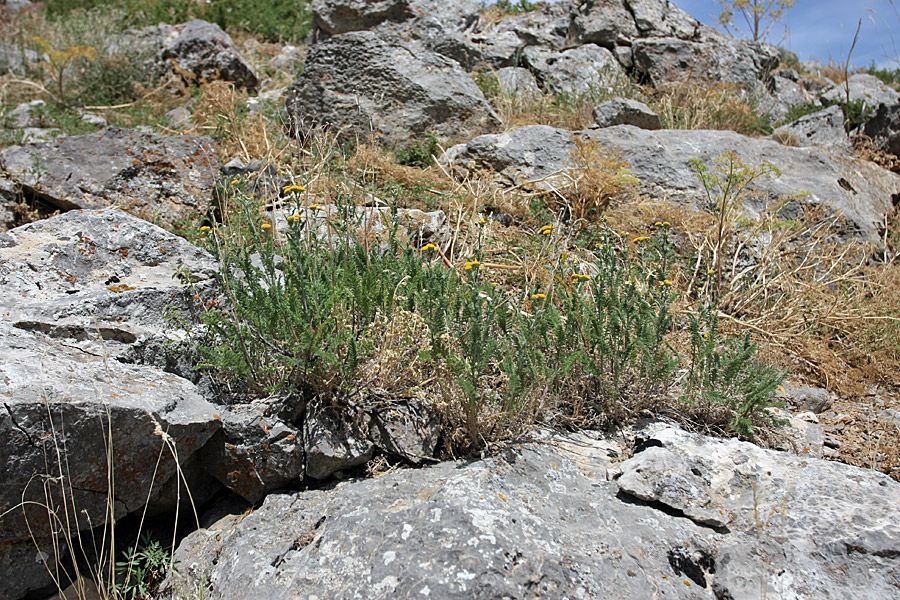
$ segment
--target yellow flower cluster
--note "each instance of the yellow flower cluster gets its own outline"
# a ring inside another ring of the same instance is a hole
[[[429,243],[424,246],[420,249],[424,252],[429,251],[437,251],[438,249],[436,245],[432,243]]]
[[[638,243],[649,240],[652,238],[649,236],[640,236],[633,239],[633,243],[637,244]]]
[[[550,235],[553,229],[553,225],[546,225],[542,227],[541,227],[539,231],[540,235]]]
[[[464,268],[467,271],[480,268],[481,264],[479,261],[470,261],[465,263]]]
[[[299,215],[294,214],[296,215],[290,215],[286,218],[289,223],[294,222],[301,221],[303,218]]]
[[[302,192],[306,190],[305,186],[299,185],[290,185],[283,188],[283,193],[286,194],[293,192]]]
[[[200,229],[201,232],[206,232],[210,230],[210,227],[208,226],[204,226],[200,227]]]
[[[544,299],[546,298],[546,294],[542,293],[535,293],[530,297],[534,300]]]
[[[263,230],[268,230],[272,228],[272,225],[269,223],[264,223],[260,225]]]
[[[571,277],[573,282],[576,283],[580,282],[589,281],[591,280],[591,276],[577,273],[573,273]]]

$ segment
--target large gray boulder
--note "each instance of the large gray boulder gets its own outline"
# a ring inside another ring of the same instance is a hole
[[[254,88],[259,84],[259,80],[252,66],[243,58],[229,35],[222,30],[218,25],[197,19],[175,27],[175,34],[167,38],[160,57],[165,60],[174,60],[181,67],[192,73],[199,79],[229,81],[243,87]]]
[[[453,61],[419,46],[393,38],[388,40],[372,32],[365,31],[342,34],[321,42],[310,49],[304,71],[287,92],[286,108],[292,133],[303,135],[313,127],[328,127],[343,137],[367,138],[373,133],[388,144],[400,144],[430,132],[449,138],[468,138],[498,129],[502,123],[470,77]]]
[[[697,523],[729,530],[716,548],[714,588],[729,598],[839,598],[854,599],[895,597],[900,586],[900,518],[900,484],[878,472],[825,461],[772,452],[738,440],[715,440],[668,428],[647,438],[646,449],[621,465],[617,483],[623,492],[642,501],[658,504]]]
[[[43,142],[9,147],[0,151],[0,166],[11,180],[22,188],[26,196],[34,196],[62,210],[120,207],[149,221],[171,224],[194,213],[206,211],[213,197],[217,180],[218,162],[212,139],[198,136],[159,136],[125,129],[112,128],[93,134],[60,138],[53,142]]]
[[[793,122],[776,129],[772,136],[783,142],[800,147],[818,146],[825,150],[831,150],[848,154],[852,153],[853,146],[845,128],[843,113],[839,106],[833,106],[804,116]]]
[[[19,598],[31,590],[38,590],[50,583],[56,562],[66,554],[66,538],[79,548],[78,534],[99,527],[111,527],[112,521],[140,511],[149,503],[152,511],[171,510],[172,487],[180,485],[178,472],[219,427],[214,406],[202,398],[191,383],[179,377],[148,367],[124,364],[100,355],[86,353],[64,340],[23,330],[0,322],[0,399],[5,409],[0,415],[0,542],[0,557],[31,547],[24,572],[19,563],[0,560],[0,575],[4,582],[4,598]],[[48,567],[33,568],[36,554],[45,554]]]
[[[900,484],[876,472],[761,449],[746,443],[709,439],[663,426],[641,433],[632,459],[617,465],[624,448],[596,434],[549,438],[517,445],[497,457],[469,463],[450,462],[419,470],[401,470],[380,478],[341,483],[332,489],[270,495],[259,509],[246,516],[229,516],[188,536],[176,552],[176,571],[167,583],[166,598],[203,582],[211,600],[304,597],[379,598],[413,597],[468,598],[607,598],[644,599],[653,594],[667,598],[755,600],[764,596],[803,599],[892,598],[900,581],[896,560],[900,538]]]
[[[525,49],[523,56],[526,65],[534,74],[548,92],[566,94],[575,96],[589,94],[596,94],[612,90],[616,84],[627,79],[626,75],[613,54],[608,49],[592,44],[586,44],[562,52],[539,47],[530,47]]]
[[[210,255],[169,232],[117,209],[72,211],[10,230],[0,237],[0,335],[0,454],[0,575],[5,583],[2,598],[17,598],[51,584],[50,569],[67,553],[58,535],[76,540],[78,534],[147,508],[152,512],[170,510],[185,492],[177,471],[188,474],[196,486],[191,492],[198,503],[218,488],[192,469],[200,452],[221,426],[216,407],[203,398],[191,382],[159,367],[191,376],[190,356],[170,356],[164,348],[177,345],[186,334],[178,325],[191,319],[199,308],[195,295],[204,300],[214,293],[215,261]],[[47,564],[34,559],[42,552]],[[55,510],[59,521],[47,520]]]
[[[482,136],[449,149],[440,160],[462,171],[486,168],[496,172],[512,185],[527,185],[548,190],[565,188],[572,180],[571,169],[576,168],[573,158],[576,137],[597,144],[603,149],[619,152],[630,164],[630,172],[640,183],[640,192],[649,197],[664,198],[706,209],[707,199],[690,160],[699,159],[709,165],[727,151],[734,151],[745,164],[756,167],[764,163],[775,164],[781,171],[780,177],[760,178],[754,184],[755,198],[745,203],[745,209],[751,213],[761,209],[767,198],[787,198],[803,194],[795,202],[823,206],[846,219],[845,234],[871,241],[879,240],[879,223],[894,210],[891,198],[900,191],[900,177],[870,162],[847,156],[833,156],[819,149],[787,147],[770,140],[757,139],[726,131],[647,130],[625,125],[574,132],[543,126],[528,126],[500,134]]]
[[[644,103],[631,99],[617,97],[595,106],[592,113],[595,123],[600,127],[607,127],[625,124],[645,129],[655,130],[661,127],[659,116],[655,113]]]
[[[535,98],[540,97],[542,93],[533,74],[527,69],[520,67],[504,67],[492,72],[496,76],[500,91],[508,95],[516,95],[522,97],[528,97]]]
[[[676,37],[682,39],[695,39],[699,34],[701,30],[709,30],[692,17],[669,0],[624,0],[626,6],[633,16],[637,29],[642,37]],[[606,3],[600,1],[601,6]]]
[[[632,48],[634,67],[655,87],[672,81],[703,80],[736,84],[749,84],[759,81],[762,76],[776,67],[779,61],[778,49],[768,45],[741,41],[711,30],[705,30],[699,39],[686,39],[678,37],[655,37],[636,40]]]
[[[880,104],[872,115],[868,117],[862,128],[862,132],[871,138],[879,148],[900,157],[900,103],[893,104]]]
[[[319,39],[332,35],[377,28],[394,33],[407,32],[411,39],[426,36],[429,29],[436,29],[447,32],[462,31],[474,25],[478,19],[483,5],[477,0],[460,0],[453,2],[438,0],[313,0],[312,11],[313,26]]]
[[[151,348],[177,344],[185,334],[180,325],[194,318],[200,307],[195,294],[205,301],[216,294],[215,274],[217,267],[212,256],[177,236],[122,211],[110,209],[91,211],[71,211],[55,217],[34,222],[9,231],[0,252],[0,284],[8,293],[0,297],[1,317],[19,329],[42,333],[76,346],[88,353],[137,362],[150,362],[144,354]],[[157,365],[190,377],[190,364],[168,364],[162,352]]]
[[[884,83],[875,76],[865,73],[857,73],[848,78],[850,98],[851,102],[864,101],[868,110],[875,110],[881,103],[889,106],[900,103],[900,93]],[[834,86],[820,96],[821,101],[826,104],[841,103],[846,101],[847,87],[842,83]]]

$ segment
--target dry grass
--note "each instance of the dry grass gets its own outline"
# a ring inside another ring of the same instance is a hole
[[[764,117],[757,111],[755,99],[751,93],[737,85],[721,83],[717,84],[687,81],[668,84],[660,87],[654,95],[652,106],[659,116],[664,128],[679,129],[704,129],[729,130],[748,135],[758,135],[763,132],[768,123]]]

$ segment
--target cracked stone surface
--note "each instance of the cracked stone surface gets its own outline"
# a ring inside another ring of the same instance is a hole
[[[882,474],[761,449],[750,444],[693,436],[664,425],[643,433],[634,457],[616,466],[623,448],[600,435],[541,436],[540,440],[515,446],[498,457],[472,462],[448,462],[422,469],[398,471],[380,478],[343,482],[330,489],[270,495],[259,509],[246,516],[229,516],[186,537],[176,553],[179,569],[167,582],[165,598],[205,581],[210,599],[326,597],[359,598],[431,597],[440,598],[697,598],[746,600],[762,598],[895,598],[900,587],[898,540],[900,485]]]
[[[206,211],[213,198],[217,177],[217,158],[211,138],[200,136],[159,136],[126,129],[110,128],[98,133],[60,138],[51,142],[39,142],[5,148],[0,153],[0,166],[15,184],[21,185],[26,195],[32,195],[62,210],[119,207],[148,220],[171,224],[196,212]]]
[[[50,582],[46,567],[32,568],[38,552],[31,535],[51,565],[56,560],[45,506],[51,498],[71,533],[99,526],[106,520],[110,485],[108,459],[113,465],[114,515],[118,519],[149,504],[156,511],[172,506],[177,473],[220,427],[215,406],[204,399],[190,381],[155,367],[121,362],[148,340],[167,339],[165,313],[189,312],[194,292],[211,283],[213,260],[208,254],[158,227],[117,210],[73,211],[10,230],[0,238],[0,374],[0,513],[11,511],[0,519],[0,575],[9,598],[17,598]],[[193,285],[174,277],[182,265],[188,265]],[[19,568],[18,561],[1,558],[29,555],[28,568]],[[167,451],[164,436],[177,446],[177,460]],[[28,502],[26,511],[9,509]],[[62,507],[70,507],[67,522]],[[61,503],[64,488],[68,504]]]

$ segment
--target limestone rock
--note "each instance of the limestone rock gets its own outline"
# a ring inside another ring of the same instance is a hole
[[[203,469],[214,476],[224,486],[251,503],[260,502],[268,492],[303,478],[305,463],[302,430],[294,422],[300,422],[305,405],[295,394],[279,398],[260,399],[251,403],[220,407],[217,414],[222,421],[222,428],[201,453]]]
[[[386,247],[389,240],[390,229],[393,228],[400,244],[420,248],[428,243],[433,243],[443,248],[450,240],[452,233],[446,214],[442,211],[425,212],[418,209],[398,209],[395,216],[389,207],[357,207],[350,220],[358,225],[349,231],[348,234],[365,246],[381,245]],[[314,234],[321,241],[338,239],[333,224],[340,216],[342,210],[332,205],[295,209],[291,208],[277,209],[271,213],[277,233],[284,235],[294,227],[288,220],[289,215],[299,215],[303,223],[304,231]]]
[[[174,479],[180,466],[211,437],[220,424],[214,419],[215,408],[200,396],[189,381],[149,367],[128,365],[70,347],[65,341],[15,328],[0,322],[0,393],[5,409],[0,416],[0,482],[0,548],[26,540],[32,551],[54,556],[54,533],[77,537],[79,532],[104,525],[111,509],[117,519],[140,510],[148,502],[157,510],[161,508],[162,493]],[[9,582],[20,579],[19,564],[2,562],[0,571],[8,597],[16,598],[50,583],[50,572],[35,573],[16,590],[9,589]],[[48,522],[47,503],[54,505],[59,521]],[[177,449],[177,461],[165,444],[163,432]],[[112,473],[107,470],[108,456],[112,462]],[[109,498],[114,498],[114,506],[107,508]],[[16,508],[25,501],[24,511]]]
[[[896,593],[900,578],[894,558],[900,553],[900,526],[897,517],[900,500],[900,485],[883,474],[836,463],[772,452],[737,440],[712,440],[670,428],[649,437],[646,449],[622,464],[617,482],[623,492],[644,501],[659,503],[693,521],[729,530],[717,549],[714,588],[734,600],[768,595],[785,598],[888,598]]]
[[[533,74],[527,69],[519,67],[506,67],[496,70],[494,73],[498,81],[501,92],[511,95],[517,95],[525,97],[540,97],[542,93]]]
[[[35,100],[30,102],[20,104],[10,111],[4,116],[3,123],[5,127],[16,129],[33,128],[39,128],[45,126],[46,117],[42,114],[46,107],[46,102],[42,100]]]
[[[607,127],[624,124],[651,130],[659,129],[661,125],[659,117],[645,104],[635,100],[623,98],[615,98],[600,104],[593,109],[593,117],[596,124],[600,127]]]
[[[176,552],[176,571],[167,581],[164,599],[204,582],[210,599],[319,597],[384,598],[427,596],[445,598],[648,598],[648,589],[665,598],[755,600],[764,596],[801,599],[892,598],[900,579],[895,563],[900,534],[897,517],[900,484],[879,473],[763,449],[746,443],[705,438],[663,425],[640,431],[634,457],[615,467],[623,448],[602,435],[546,436],[513,446],[498,457],[466,463],[447,462],[422,469],[396,471],[380,478],[343,482],[330,489],[270,495],[259,509],[245,517],[229,516],[188,536]]]
[[[818,104],[818,100],[799,82],[799,77],[794,79],[776,74],[768,78],[765,86],[758,86],[760,93],[769,92],[766,96],[762,97],[758,107],[770,116],[775,123],[783,122],[792,107],[809,104]]]
[[[173,59],[183,68],[191,72],[197,77],[208,81],[217,80],[231,81],[240,86],[251,88],[257,87],[259,80],[252,66],[242,57],[230,36],[217,25],[197,19],[176,27],[177,35],[167,40],[165,47],[162,51],[162,59]]]
[[[366,138],[373,132],[389,144],[399,144],[429,132],[448,137],[470,137],[500,128],[500,120],[470,77],[453,61],[423,48],[397,39],[386,39],[368,31],[342,34],[315,45],[310,49],[304,71],[288,91],[286,106],[292,132],[302,135],[314,127],[327,127],[344,137]]]
[[[806,115],[794,121],[775,130],[774,136],[792,141],[797,141],[795,145],[800,147],[819,146],[825,149],[836,150],[848,154],[852,153],[853,147],[845,129],[843,111],[837,106],[832,106],[820,111]]]
[[[537,187],[566,185],[567,179],[565,171],[576,145],[571,131],[535,124],[503,133],[478,136],[467,143],[450,147],[441,158],[441,162],[457,170],[482,169],[487,168],[499,174],[511,185],[529,185],[532,181]]]
[[[562,52],[539,47],[527,47],[523,53],[523,59],[548,92],[581,95],[612,89],[616,83],[625,79],[625,74],[615,57],[608,49],[592,44],[586,44]]]
[[[574,12],[569,34],[570,38],[576,39],[581,43],[591,43],[608,47],[623,43],[629,43],[641,35],[634,18],[624,0],[607,1],[597,2],[584,2],[577,6]]]
[[[654,509],[617,500],[615,484],[588,478],[570,458],[542,444],[518,447],[501,458],[469,463],[448,462],[423,469],[397,471],[383,477],[339,484],[334,490],[269,495],[261,508],[238,523],[231,517],[188,536],[176,553],[179,573],[169,580],[172,593],[201,580],[210,582],[209,599],[260,598],[262,588],[271,600],[293,597],[391,598],[424,596],[446,598],[600,598],[614,590],[618,598],[646,598],[647,588],[671,598],[711,598],[711,594],[686,585],[670,564],[666,553],[686,546],[697,552],[713,552],[714,533],[685,519],[676,519]]]
[[[864,134],[870,137],[884,151],[900,156],[900,102],[891,104],[880,104],[872,115],[868,117],[862,128]]]
[[[306,417],[304,424],[303,439],[305,447],[306,463],[305,470],[307,475],[315,479],[325,479],[339,471],[343,471],[363,465],[369,461],[374,454],[375,447],[364,428],[364,423],[350,418],[343,412],[329,406],[318,406],[312,408]]]
[[[673,2],[665,0],[625,0],[625,4],[633,15],[634,21],[642,37],[675,37],[681,39],[695,39],[703,26],[686,12],[678,8]]]
[[[900,103],[900,93],[885,84],[875,76],[865,73],[857,73],[848,78],[851,102],[859,100],[863,100],[869,110],[875,110],[881,103],[889,106]],[[844,84],[838,84],[820,96],[821,102],[830,104],[846,102],[846,90]]]
[[[327,35],[334,35],[382,27],[382,29],[397,31],[393,26],[406,22],[404,28],[412,33],[411,39],[421,37],[423,32],[431,26],[446,31],[459,31],[468,28],[477,21],[482,7],[480,2],[473,0],[461,0],[453,2],[446,2],[439,0],[379,0],[373,1],[351,0],[315,0],[312,4],[313,22],[314,28]]]
[[[643,38],[635,41],[632,51],[635,68],[655,86],[674,81],[698,79],[736,84],[748,84],[758,81],[761,75],[773,69],[779,61],[777,49],[771,46],[740,41],[711,30],[704,30],[702,37],[696,40],[673,37],[663,37]]]
[[[14,182],[22,187],[26,195],[34,195],[54,206],[64,210],[76,208],[94,209],[116,206],[149,220],[170,224],[192,213],[206,211],[216,189],[217,159],[211,138],[194,136],[158,136],[125,129],[111,128],[99,133],[61,138],[55,141],[13,146],[0,151],[0,164]]]
[[[451,147],[440,160],[461,170],[489,168],[514,185],[529,185],[545,189],[564,187],[571,178],[567,173],[574,167],[572,157],[576,135],[605,149],[617,151],[629,161],[631,174],[639,180],[642,194],[691,204],[704,211],[707,201],[690,160],[699,159],[709,164],[726,151],[734,151],[745,164],[756,167],[764,163],[776,164],[781,170],[780,177],[762,178],[755,182],[756,198],[745,203],[744,209],[751,214],[761,209],[766,198],[786,198],[805,193],[803,197],[794,201],[824,207],[846,218],[845,235],[873,241],[879,240],[879,223],[894,210],[889,198],[900,192],[900,177],[867,161],[845,156],[831,155],[815,148],[790,148],[772,141],[751,138],[728,131],[646,130],[627,125],[590,129],[576,133],[544,126],[528,126],[497,135],[480,136],[465,144]]]
[[[177,323],[190,319],[200,309],[195,294],[206,300],[216,295],[215,262],[212,256],[175,235],[121,211],[111,209],[96,211],[72,211],[11,230],[6,236],[8,241],[0,250],[0,284],[8,293],[0,297],[0,315],[19,329],[42,333],[89,355],[156,365],[186,377],[195,377],[189,355],[167,353],[165,346],[180,343],[187,335]]]

